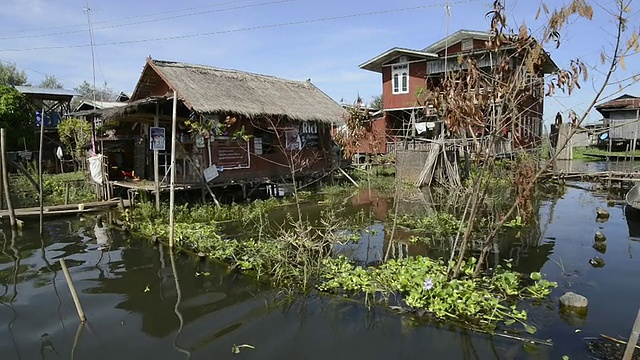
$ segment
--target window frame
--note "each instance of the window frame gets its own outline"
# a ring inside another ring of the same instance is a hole
[[[408,94],[410,86],[409,81],[409,72],[410,64],[407,62],[403,63],[399,63],[392,65],[391,70],[391,80],[392,94]]]

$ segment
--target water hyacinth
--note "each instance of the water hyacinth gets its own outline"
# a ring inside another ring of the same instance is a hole
[[[427,278],[424,283],[424,289],[428,291],[428,290],[432,289],[434,285],[433,282],[431,278]]]

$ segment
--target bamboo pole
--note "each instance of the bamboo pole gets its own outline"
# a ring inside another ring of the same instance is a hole
[[[172,130],[171,135],[172,139],[171,148],[171,154],[170,195],[169,226],[170,226],[169,233],[169,244],[170,248],[173,248],[174,242],[174,216],[175,194],[175,177],[176,171],[175,167],[176,163],[176,149],[177,115],[177,93],[174,89],[173,94],[172,121]]]
[[[631,159],[631,169],[633,170],[634,166],[633,166],[635,159],[635,152],[637,148],[637,138],[639,128],[638,127],[638,123],[640,120],[640,109],[636,109],[636,115],[634,136],[632,148]]]
[[[622,360],[631,360],[636,346],[637,344],[640,333],[640,308],[639,310],[636,319],[634,323],[632,331],[623,356]]]
[[[39,226],[40,236],[44,235],[43,234],[43,214],[44,210],[43,189],[43,172],[42,168],[43,156],[43,145],[44,133],[45,111],[44,106],[43,106],[41,114],[40,128],[39,151],[39,162],[38,166],[39,178],[39,197],[40,207]]]
[[[0,148],[1,156],[2,176],[4,192],[6,203],[9,211],[11,229],[16,229],[16,221],[15,214],[10,196],[10,190],[8,174],[8,170],[6,158],[6,140],[5,129],[1,127],[0,132]]]
[[[64,259],[61,258],[59,261],[69,288],[77,311],[81,322],[85,322],[86,320],[85,314],[80,303],[77,293]]]
[[[153,150],[154,162],[154,179],[155,199],[156,211],[160,212],[160,193],[159,170],[159,151],[156,149]],[[160,103],[156,102],[156,112],[154,118],[154,127],[159,127],[159,104]],[[151,143],[154,139],[150,139]]]

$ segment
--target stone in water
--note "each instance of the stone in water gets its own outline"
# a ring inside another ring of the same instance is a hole
[[[571,292],[566,292],[559,300],[561,309],[576,312],[586,312],[588,305],[588,299],[581,295]]]

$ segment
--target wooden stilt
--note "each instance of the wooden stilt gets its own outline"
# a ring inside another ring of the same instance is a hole
[[[155,199],[156,211],[160,212],[160,191],[159,168],[159,151],[154,149],[153,151],[154,161],[154,179]],[[156,103],[156,112],[154,118],[154,127],[159,127],[159,103]]]
[[[8,174],[8,170],[6,158],[6,138],[5,129],[1,127],[0,132],[0,145],[1,159],[2,173],[3,185],[6,203],[9,211],[10,217],[10,224],[13,230],[16,228],[16,219],[10,195],[10,188]]]
[[[43,106],[41,114],[40,128],[39,151],[39,162],[38,166],[39,178],[39,200],[40,210],[39,225],[40,235],[43,236],[43,220],[44,216],[43,214],[44,210],[43,187],[43,171],[42,167],[43,159],[43,150],[44,130],[45,114],[45,110]]]
[[[175,179],[176,171],[175,167],[176,163],[176,159],[177,115],[177,93],[174,89],[173,94],[172,125],[171,140],[171,159],[170,190],[170,194],[169,225],[170,226],[169,233],[169,244],[170,248],[173,248],[174,242],[174,217],[175,195]]]
[[[65,184],[65,205],[68,205],[69,201],[69,199],[70,193],[69,195],[70,189],[70,184],[71,183],[67,182]]]

